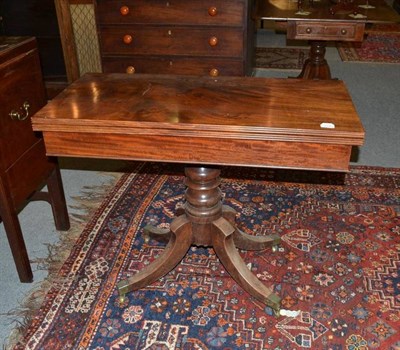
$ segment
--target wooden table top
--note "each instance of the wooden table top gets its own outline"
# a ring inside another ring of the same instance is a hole
[[[131,129],[137,132],[159,132],[171,134],[191,133],[204,137],[219,135],[223,137],[234,137],[269,139],[301,139],[308,140],[316,138],[329,142],[339,139],[341,143],[357,145],[362,143],[364,131],[344,83],[338,80],[332,81],[302,81],[294,79],[279,79],[224,77],[215,79],[209,78],[158,75],[88,74],[72,85],[52,101],[33,118],[35,129],[46,130],[58,130],[79,132],[81,127],[87,129],[92,127],[98,132],[127,132]],[[330,123],[335,125],[334,129],[320,127],[322,123]]]
[[[366,0],[353,0],[354,7],[359,14],[363,15],[363,18],[351,17],[353,11],[349,10],[341,10],[332,15],[329,10],[335,3],[329,0],[314,0],[311,5],[308,0],[303,0],[302,9],[310,14],[298,14],[298,2],[293,0],[257,0],[255,14],[255,18],[266,20],[280,20],[284,21],[291,20],[306,20],[341,21],[345,20],[350,21],[372,23],[393,23],[400,22],[400,17],[394,9],[387,4],[385,0],[370,0],[367,2],[375,8],[367,9],[363,9],[357,5],[366,5]]]
[[[43,131],[48,153],[54,155],[102,157],[186,162],[191,161],[219,164],[242,164],[258,166],[268,161],[267,154],[260,157],[261,149],[275,147],[277,153],[282,144],[299,147],[296,152],[301,152],[300,144],[341,146],[362,145],[364,137],[364,130],[344,83],[337,80],[320,81],[289,79],[272,79],[248,77],[222,77],[218,78],[157,75],[99,74],[86,75],[72,84],[32,118],[34,131]],[[290,166],[289,160],[283,159],[277,166]],[[109,150],[105,144],[107,139],[112,143]],[[300,159],[294,167],[302,167]],[[141,157],[146,151],[152,154]],[[137,144],[130,147],[127,143]],[[178,151],[182,147],[187,150]]]

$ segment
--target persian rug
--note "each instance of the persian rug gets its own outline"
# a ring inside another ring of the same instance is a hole
[[[163,228],[168,228],[176,210],[182,207],[185,189],[181,166],[142,163],[123,175],[89,221],[53,282],[41,307],[23,334],[15,349],[136,349],[226,350],[239,349],[263,350],[268,349],[399,349],[400,342],[400,169],[353,167],[349,174],[285,171],[266,169],[222,168],[222,185],[225,204],[237,210],[237,225],[247,233],[259,235],[278,233],[283,241],[277,251],[239,251],[242,257],[262,282],[274,289],[282,297],[282,308],[299,311],[297,317],[275,316],[271,309],[250,297],[228,275],[211,248],[193,247],[175,269],[153,285],[131,293],[121,303],[116,288],[116,282],[134,274],[161,254],[165,244],[154,240],[144,242],[143,229],[148,223]]]
[[[338,52],[343,61],[353,61],[371,63],[400,63],[400,25],[396,24],[376,24],[366,31],[366,37],[362,43],[343,43],[338,44]]]
[[[308,57],[309,49],[287,48],[276,48],[256,47],[256,68],[260,69],[278,69],[301,70],[304,62],[307,57]]]

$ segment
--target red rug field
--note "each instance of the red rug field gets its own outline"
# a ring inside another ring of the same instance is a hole
[[[385,24],[376,24],[369,29],[363,42],[359,43],[342,43],[338,44],[339,53],[343,61],[369,62],[370,63],[400,63],[400,24],[395,24],[391,25]]]
[[[281,235],[282,243],[278,251],[239,252],[261,281],[282,297],[282,308],[300,311],[296,317],[275,316],[271,309],[251,298],[229,277],[211,249],[193,246],[181,263],[170,273],[153,285],[127,295],[127,299],[121,303],[116,288],[117,282],[135,273],[162,253],[165,244],[152,240],[146,244],[142,235],[144,226],[151,223],[159,227],[168,227],[177,208],[182,206],[185,187],[181,170],[159,164],[143,164],[121,178],[86,226],[60,271],[55,276],[42,306],[22,333],[17,349],[116,349],[132,350],[157,349],[206,350],[210,349],[233,350],[240,349],[263,350],[330,349],[335,350],[400,349],[400,169],[354,167],[345,178],[339,174],[305,173],[259,169],[225,168],[223,172],[222,190],[225,195],[223,202],[238,211],[237,221],[241,229],[250,234],[263,235],[273,232]]]

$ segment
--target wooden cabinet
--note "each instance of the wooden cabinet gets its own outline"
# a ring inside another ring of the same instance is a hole
[[[69,222],[57,159],[46,157],[43,139],[32,132],[30,116],[46,104],[45,92],[39,60],[36,40],[32,38],[16,37],[0,37],[0,216],[3,222],[12,251],[21,282],[28,282],[32,280],[32,274],[20,226],[18,221],[17,212],[21,209],[28,199],[43,199],[51,202],[57,229],[69,229]],[[36,192],[45,182],[48,187],[48,192]]]
[[[255,27],[251,15],[253,4],[253,0],[151,0],[141,1],[97,0],[95,5],[103,72],[109,73],[114,72],[176,74],[209,75],[213,76],[224,75],[251,75],[254,61],[254,45]]]

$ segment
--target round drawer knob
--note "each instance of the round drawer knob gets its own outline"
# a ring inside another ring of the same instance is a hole
[[[126,69],[126,73],[130,74],[134,74],[135,72],[135,68],[132,66],[128,66]]]
[[[130,11],[128,6],[122,6],[120,9],[120,11],[121,15],[125,16],[129,14]]]
[[[133,41],[133,37],[131,35],[127,34],[128,35],[124,35],[123,40],[123,41],[125,44],[129,44]]]
[[[312,32],[312,29],[308,27],[307,29],[306,27],[306,33],[309,34]]]
[[[220,74],[219,73],[218,69],[214,68],[209,71],[209,75],[212,77],[216,77]]]
[[[218,38],[214,36],[213,36],[209,38],[209,45],[212,46],[216,46],[218,43]]]
[[[211,16],[216,16],[217,14],[217,8],[215,7],[210,7],[208,10],[208,14]]]
[[[347,30],[345,29],[341,29],[341,33],[342,35],[346,35],[347,34]]]

